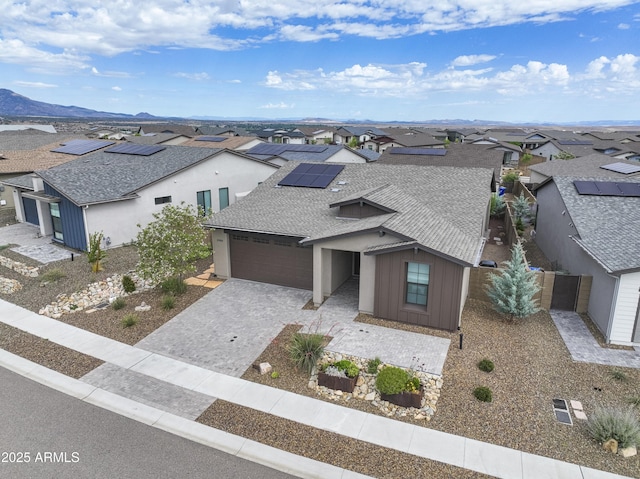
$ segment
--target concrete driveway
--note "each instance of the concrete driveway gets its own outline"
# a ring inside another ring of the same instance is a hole
[[[308,291],[237,279],[231,279],[212,291],[136,345],[140,348],[175,358],[205,368],[237,377],[241,376],[266,347],[279,333],[285,325],[295,323],[305,325],[308,329],[330,334],[334,338],[328,346],[328,350],[369,358],[380,357],[383,362],[408,367],[420,364],[425,372],[441,374],[450,341],[447,339],[354,322],[357,313],[357,282],[348,281],[317,310],[302,310],[303,306],[311,299],[312,293]]]

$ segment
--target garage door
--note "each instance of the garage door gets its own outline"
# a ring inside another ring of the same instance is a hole
[[[313,289],[313,252],[312,247],[300,247],[295,238],[279,237],[260,235],[236,234],[230,233],[231,277],[275,284],[309,290]]]

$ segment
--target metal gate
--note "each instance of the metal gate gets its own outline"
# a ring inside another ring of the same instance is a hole
[[[551,303],[551,309],[571,311],[575,311],[580,284],[580,276],[556,274],[553,287],[553,291]]]

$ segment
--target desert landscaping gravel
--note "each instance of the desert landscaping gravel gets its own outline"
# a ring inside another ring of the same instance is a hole
[[[462,324],[463,348],[459,348],[459,333],[451,333],[377,319],[367,315],[359,315],[359,321],[450,338],[451,342],[443,373],[444,384],[434,417],[430,422],[414,420],[412,416],[399,419],[434,429],[627,476],[640,477],[640,460],[638,456],[626,459],[606,452],[588,436],[584,423],[574,418],[574,426],[559,424],[552,413],[552,398],[581,401],[588,417],[599,406],[629,407],[628,398],[640,396],[640,371],[630,368],[618,368],[573,362],[548,313],[542,312],[523,320],[508,323],[486,303],[469,299],[464,311]],[[290,451],[378,477],[484,477],[477,474],[339,436],[217,400],[200,418],[201,422]],[[151,292],[128,296],[126,308],[118,311],[109,308],[89,314],[82,312],[63,315],[62,320],[132,345],[209,291],[201,287],[189,287],[186,295],[177,298],[175,308],[167,312],[160,308],[161,293]],[[36,312],[59,294],[76,291],[97,280],[133,269],[137,260],[136,248],[126,247],[109,251],[102,273],[93,274],[83,255],[77,255],[74,261],[67,260],[46,265],[41,271],[59,269],[65,277],[43,286],[41,278],[26,278],[3,267],[0,276],[20,280],[24,289],[11,295],[0,295],[4,299]],[[4,325],[0,330],[0,347],[73,377],[80,377],[102,362]],[[287,341],[298,326],[290,325],[281,333],[275,330],[273,341],[256,361],[269,361],[280,374],[278,379],[259,375],[253,368],[246,371],[243,378],[319,398],[307,385],[310,378],[295,369],[286,352]],[[152,311],[139,313],[140,321],[131,328],[122,328],[120,319],[143,300],[152,306]],[[492,403],[481,403],[472,396],[473,389],[481,384],[493,390]],[[349,406],[379,415],[379,410],[364,401],[350,401]],[[483,358],[491,359],[496,367],[492,373],[483,373],[475,365]],[[0,254],[29,263],[28,259],[4,249]],[[613,371],[624,372],[625,380],[613,379]],[[202,261],[198,271],[205,269],[209,262]]]

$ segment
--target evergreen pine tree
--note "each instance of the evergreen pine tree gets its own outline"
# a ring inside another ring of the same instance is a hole
[[[528,201],[525,196],[521,192],[520,196],[515,199],[512,204],[513,211],[516,218],[523,218],[529,215],[530,211],[530,206]]]
[[[487,294],[492,303],[495,310],[503,314],[509,315],[510,322],[515,318],[523,318],[535,313],[540,310],[537,303],[532,297],[539,292],[540,287],[533,272],[527,270],[521,245],[515,245],[512,249],[512,255],[510,260],[504,262],[504,268],[497,274],[492,274],[488,277],[491,283],[487,288]]]

